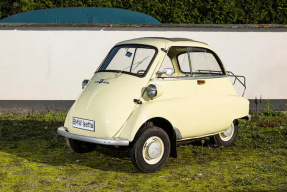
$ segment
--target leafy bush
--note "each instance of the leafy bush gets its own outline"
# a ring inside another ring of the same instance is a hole
[[[283,112],[274,110],[272,105],[271,105],[269,100],[267,100],[266,108],[260,113],[252,115],[252,120],[250,123],[250,124],[253,128],[262,127],[275,127],[286,126],[287,124],[287,115]]]
[[[269,149],[273,148],[274,149],[282,148],[287,148],[287,116],[285,113],[272,109],[272,106],[268,100],[266,107],[261,113],[256,114],[252,114],[252,117],[251,121],[240,120],[239,127],[240,125],[240,130],[236,144],[238,147],[261,148]]]
[[[260,24],[258,23],[282,24],[287,23],[287,0],[218,0],[214,1],[210,0],[198,0],[200,1],[190,0],[175,1],[169,0],[138,1],[132,0],[116,0],[112,1],[102,0],[72,0],[68,1],[54,0],[5,0],[1,0],[0,5],[0,19],[17,13],[47,8],[68,7],[108,7],[121,8],[141,12],[150,15],[154,17],[163,23],[179,23],[202,24]]]

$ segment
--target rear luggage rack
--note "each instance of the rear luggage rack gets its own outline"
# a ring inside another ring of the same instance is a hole
[[[226,75],[230,77],[234,77],[234,81],[233,84],[234,86],[237,80],[244,88],[244,90],[242,96],[244,96],[246,88],[246,80],[245,76],[243,76],[232,74],[234,73],[230,71],[226,71]],[[223,75],[222,72],[223,71],[207,70],[197,70],[196,74],[197,73],[203,74],[201,73],[212,75],[210,74]],[[239,79],[239,78],[243,78],[243,82]]]
[[[244,96],[246,88],[246,80],[245,76],[236,75],[232,74],[234,73],[230,71],[226,71],[227,75],[230,77],[234,77],[234,79],[233,86],[236,82],[237,80],[244,88],[244,90],[242,96]],[[243,82],[239,79],[239,78],[243,78]]]

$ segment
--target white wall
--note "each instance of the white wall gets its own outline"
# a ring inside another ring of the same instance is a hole
[[[189,38],[207,43],[214,48],[223,62],[227,70],[230,70],[237,74],[245,75],[247,79],[247,88],[245,96],[250,99],[259,98],[261,94],[263,99],[287,99],[287,89],[284,88],[287,81],[287,56],[286,52],[287,42],[287,31],[259,31],[253,30],[237,31],[195,30],[177,29],[178,31],[166,29],[156,29],[146,28],[126,30],[122,29],[116,30],[48,30],[42,29],[40,30],[0,30],[0,100],[75,100],[81,91],[81,84],[82,80],[91,77],[110,49],[119,41],[140,37],[153,37],[157,36],[168,37],[178,37]]]

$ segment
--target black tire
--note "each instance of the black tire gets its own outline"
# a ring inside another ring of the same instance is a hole
[[[222,132],[214,136],[214,139],[217,146],[222,147],[229,147],[233,145],[235,141],[238,134],[238,121],[236,120],[235,119],[231,125],[230,125],[229,129],[224,132]],[[230,131],[228,134],[228,130]]]
[[[145,127],[138,133],[132,146],[130,149],[130,157],[132,162],[134,166],[143,172],[148,173],[156,172],[162,168],[168,159],[170,154],[170,148],[171,146],[169,137],[166,132],[162,129],[158,127],[153,126],[149,128]]]
[[[70,139],[66,138],[67,145],[71,148],[70,149],[76,153],[86,153],[90,152],[94,150],[96,146],[96,144],[92,143],[85,142],[72,139]]]

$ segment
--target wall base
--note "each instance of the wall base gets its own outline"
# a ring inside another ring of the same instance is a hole
[[[70,108],[75,101],[73,100],[0,100],[0,113],[24,114],[35,113],[44,113],[51,112],[55,113],[58,112],[62,112],[66,113]]]
[[[67,112],[75,101],[73,100],[0,100],[0,113],[24,114],[34,113],[61,112]],[[261,112],[268,107],[268,100],[269,102],[269,107],[272,109],[279,111],[287,111],[287,99],[274,99],[266,100],[268,99],[258,100],[250,99],[250,112],[252,113],[256,113]]]
[[[264,99],[260,100],[260,99],[257,100],[253,99],[249,99],[250,103],[250,111],[253,113],[258,113],[263,111],[269,107],[270,108],[279,111],[287,111],[287,99]]]

